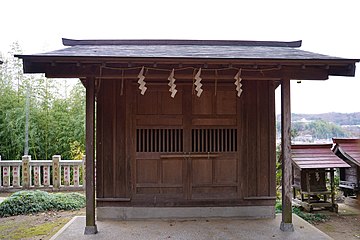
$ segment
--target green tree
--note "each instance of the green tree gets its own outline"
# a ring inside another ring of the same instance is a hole
[[[48,79],[41,75],[24,75],[21,61],[13,57],[14,53],[22,53],[19,45],[15,43],[10,53],[3,58],[4,64],[0,66],[0,154],[3,159],[20,159],[24,153],[25,137],[26,96],[29,94],[30,103],[29,112],[29,153],[34,160],[39,159],[50,159],[53,154],[61,154],[63,159],[72,159],[77,158],[84,153],[85,133],[85,90],[80,81],[74,86],[69,94],[61,94],[68,89],[67,84],[63,84],[64,80]]]

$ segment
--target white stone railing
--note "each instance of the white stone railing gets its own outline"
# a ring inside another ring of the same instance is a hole
[[[61,155],[54,155],[51,160],[31,160],[31,156],[26,155],[20,160],[2,160],[0,155],[0,192],[4,191],[15,191],[21,189],[32,189],[57,190],[83,190],[85,186],[85,155],[82,160],[61,160]]]

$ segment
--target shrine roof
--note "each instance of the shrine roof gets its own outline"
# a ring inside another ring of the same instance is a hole
[[[276,59],[299,60],[345,60],[347,59],[300,50],[302,41],[285,42],[273,41],[244,41],[222,40],[81,40],[63,39],[63,43],[67,48],[38,54],[28,55],[29,56],[75,57],[104,57],[127,58],[188,58],[221,59],[265,59],[272,60]]]
[[[333,144],[302,144],[300,145],[292,145],[291,147],[293,164],[297,167],[301,169],[313,169],[318,168],[323,169],[332,168],[336,168],[351,167],[348,164],[334,154],[331,149]]]
[[[360,139],[353,139],[337,138],[333,138],[333,141],[335,145],[334,149],[335,153],[339,153],[342,158],[346,160],[348,160],[359,166],[360,166]]]
[[[224,40],[84,40],[62,39],[65,48],[49,52],[26,55],[15,55],[23,60],[25,73],[43,73],[51,77],[83,77],[99,73],[101,66],[114,64],[124,70],[124,66],[147,67],[161,64],[165,68],[173,69],[175,65],[185,65],[197,68],[201,65],[208,66],[212,65],[214,69],[234,66],[238,69],[257,69],[261,71],[268,68],[274,72],[263,77],[269,79],[280,79],[285,76],[290,79],[311,80],[326,80],[330,75],[337,76],[355,76],[355,64],[360,59],[349,59],[337,57],[306,51],[300,49],[302,41],[283,42],[277,41],[246,41]],[[84,68],[79,68],[82,63]]]

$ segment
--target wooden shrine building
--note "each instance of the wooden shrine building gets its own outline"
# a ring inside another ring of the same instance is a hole
[[[275,193],[275,90],[281,83],[282,95],[282,138],[284,163],[283,168],[283,209],[281,229],[285,231],[293,231],[291,209],[290,80],[326,80],[330,76],[354,76],[356,59],[343,59],[300,50],[301,42],[232,41],[196,40],[77,40],[63,39],[64,49],[40,54],[17,56],[23,60],[25,73],[44,73],[49,78],[80,78],[86,87],[86,170],[87,196],[86,233],[95,233],[95,200],[98,218],[190,217],[213,216],[274,217]],[[96,157],[96,200],[94,177]],[[95,135],[95,117],[96,121],[96,140]]]
[[[315,208],[326,208],[331,210],[337,212],[338,206],[335,201],[335,194],[334,173],[336,168],[345,169],[350,167],[350,166],[334,154],[331,149],[333,144],[305,144],[303,145],[292,145],[293,179],[293,200],[310,212]],[[327,179],[329,179],[329,186],[327,186]],[[297,197],[298,193],[300,194],[300,198]]]
[[[351,168],[340,169],[340,181],[339,188],[343,191],[345,196],[352,195],[357,195],[359,200],[360,188],[360,139],[349,139],[333,138],[334,145],[332,150],[333,150],[335,154],[349,164]]]

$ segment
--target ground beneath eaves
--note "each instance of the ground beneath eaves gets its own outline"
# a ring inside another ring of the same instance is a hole
[[[15,216],[3,218],[0,218],[0,239],[49,239],[69,221],[75,216],[80,216],[85,214],[85,208],[78,211],[71,211],[49,212],[23,216]],[[314,224],[314,226],[334,239],[360,239],[360,206],[357,200],[347,198],[344,203],[339,203],[339,213],[337,214],[326,211],[322,211],[320,212],[330,216],[329,221]],[[7,197],[3,194],[0,194],[0,197]]]

